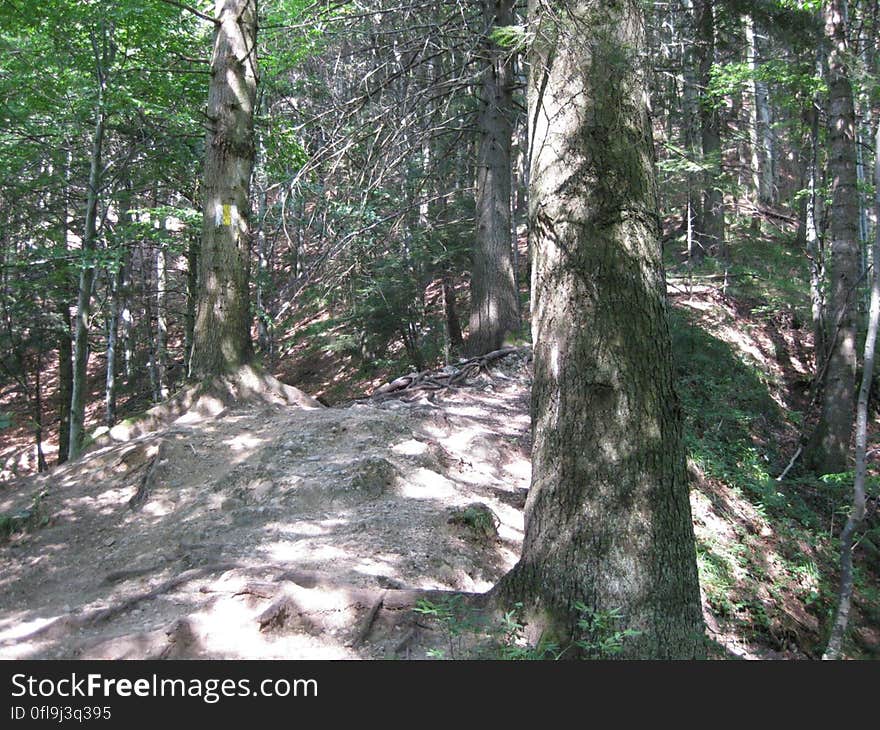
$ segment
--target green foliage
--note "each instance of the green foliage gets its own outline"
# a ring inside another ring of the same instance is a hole
[[[827,85],[824,79],[816,75],[814,68],[808,64],[794,64],[787,60],[770,60],[757,65],[754,71],[747,62],[736,62],[713,66],[710,73],[710,80],[707,97],[713,105],[720,106],[730,96],[744,91],[750,92],[749,85],[757,81],[774,84],[774,102],[779,103],[800,98],[810,98],[827,91]]]
[[[496,622],[489,621],[477,609],[467,609],[461,596],[453,595],[438,602],[420,600],[413,611],[436,621],[446,637],[450,659],[474,658],[491,658],[516,661],[529,660],[559,660],[574,652],[581,659],[612,659],[621,653],[627,641],[640,635],[639,631],[622,628],[622,612],[618,609],[600,612],[578,601],[573,606],[578,615],[576,636],[567,646],[561,647],[558,643],[542,639],[535,645],[530,645],[525,637],[526,627],[522,617],[524,606],[519,601]],[[440,659],[447,658],[446,650],[429,650],[428,657]]]
[[[455,514],[449,521],[464,525],[471,529],[477,534],[483,536],[491,536],[495,535],[498,524],[497,519],[490,510],[480,503],[475,505],[470,505]]]
[[[577,624],[580,635],[574,642],[584,658],[591,659],[610,659],[620,654],[627,640],[638,637],[642,632],[632,629],[622,629],[622,611],[617,608],[606,611],[598,611],[579,602],[574,605],[580,615]]]
[[[701,173],[717,168],[718,156],[709,156],[705,159],[695,159],[687,150],[666,140],[663,145],[669,156],[659,160],[657,166],[660,171],[679,175]]]
[[[467,608],[461,595],[452,595],[436,603],[423,599],[419,601],[413,610],[421,615],[434,620],[439,624],[446,638],[448,650],[448,659],[460,659],[465,658],[466,640],[486,631],[488,623],[477,611]],[[430,658],[442,659],[447,657],[444,650],[433,650],[428,653]]]
[[[509,26],[497,26],[493,28],[489,36],[492,41],[501,47],[509,50],[512,52],[521,52],[525,50],[530,41],[530,36],[526,27],[521,25],[513,25]]]

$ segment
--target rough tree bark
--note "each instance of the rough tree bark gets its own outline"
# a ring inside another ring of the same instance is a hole
[[[482,45],[483,62],[481,111],[479,117],[479,140],[476,177],[476,230],[471,281],[471,300],[470,323],[467,350],[473,356],[500,348],[507,334],[519,327],[517,296],[511,244],[511,155],[514,111],[513,104],[513,68],[509,52],[499,46],[488,36],[494,28],[513,25],[513,0],[483,0],[483,18],[486,36]]]
[[[566,643],[578,636],[576,601],[598,612],[622,611],[621,628],[639,632],[623,644],[622,657],[693,658],[704,654],[703,628],[678,400],[673,388],[673,366],[662,263],[650,123],[646,105],[647,82],[637,53],[644,47],[644,27],[639,0],[600,4],[585,0],[554,3],[559,15],[551,15],[545,3],[530,0],[529,15],[534,34],[528,95],[532,145],[530,223],[534,239],[533,282],[534,381],[532,397],[533,477],[526,508],[523,556],[496,587],[493,597],[499,605],[522,601],[532,640],[541,636]]]
[[[829,172],[832,196],[830,231],[830,287],[828,302],[826,346],[827,360],[818,372],[824,374],[819,420],[807,450],[807,463],[816,473],[839,473],[847,470],[854,415],[855,385],[857,363],[855,307],[859,282],[860,256],[858,226],[859,207],[857,186],[855,120],[852,86],[847,65],[847,0],[830,0],[824,7],[825,32],[829,48],[828,65],[829,104],[828,115]]]
[[[190,374],[198,380],[233,372],[250,361],[252,354],[248,288],[250,236],[249,223],[249,189],[255,154],[253,121],[258,79],[256,49],[257,25],[257,0],[216,0],[214,43],[211,65],[204,175],[204,220],[199,262],[197,306]]]

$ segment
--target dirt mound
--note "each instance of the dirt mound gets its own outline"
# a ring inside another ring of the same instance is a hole
[[[77,461],[0,491],[0,513],[27,513],[30,530],[13,534],[0,549],[0,658],[361,658],[423,656],[432,639],[402,607],[413,603],[412,589],[484,592],[517,560],[522,534],[522,509],[529,480],[528,357],[514,353],[466,387],[412,394],[412,398],[360,403],[343,408],[291,409],[287,397],[236,406],[234,398],[221,403],[222,418],[182,418],[151,433],[127,432],[128,441],[100,447]]]

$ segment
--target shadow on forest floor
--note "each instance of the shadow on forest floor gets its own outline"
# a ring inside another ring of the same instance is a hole
[[[835,598],[837,575],[836,535],[841,525],[840,508],[846,505],[846,490],[793,470],[784,481],[777,481],[799,444],[805,395],[802,387],[809,360],[808,336],[799,330],[798,320],[723,296],[716,290],[708,289],[695,296],[680,293],[673,298],[671,325],[679,392],[685,418],[685,439],[693,485],[692,496],[700,575],[708,627],[728,652],[749,657],[748,641],[770,650],[770,656],[819,658],[824,645],[826,629]],[[880,567],[868,551],[856,557],[862,566],[857,582],[859,616],[854,621],[854,652],[875,656],[880,648],[877,582],[869,575]]]

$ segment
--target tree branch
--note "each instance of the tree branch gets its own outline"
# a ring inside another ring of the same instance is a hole
[[[216,25],[220,22],[215,18],[204,13],[188,5],[177,0],[160,0],[167,4],[189,12],[201,19]]]

